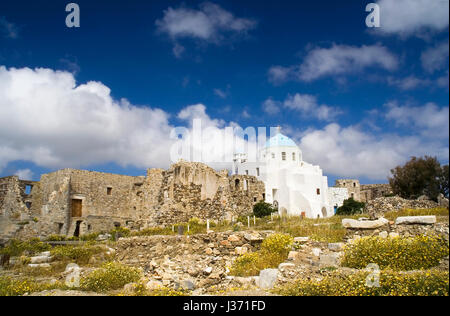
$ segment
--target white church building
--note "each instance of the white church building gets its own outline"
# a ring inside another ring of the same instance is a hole
[[[322,169],[318,166],[303,161],[302,152],[292,139],[282,134],[278,130],[277,135],[269,139],[259,153],[259,162],[249,162],[246,154],[235,154],[233,162],[233,174],[252,175],[265,183],[265,201],[277,207],[281,215],[304,216],[309,218],[328,217],[333,216],[337,207],[342,205],[343,201],[349,196],[346,189],[329,188],[327,177],[323,175]]]

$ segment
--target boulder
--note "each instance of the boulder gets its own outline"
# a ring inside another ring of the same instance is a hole
[[[279,264],[278,269],[281,271],[287,270],[295,268],[295,264],[291,263],[284,262],[284,263]]]
[[[383,231],[379,233],[379,236],[383,238],[387,238],[388,236],[388,232],[384,231]]]
[[[313,248],[312,250],[312,254],[317,257],[319,257],[322,252],[320,248]]]
[[[245,247],[236,247],[235,249],[235,253],[238,255],[242,255],[247,253],[248,251],[249,250]]]
[[[295,243],[305,243],[309,241],[309,237],[295,237],[294,240]]]
[[[163,285],[160,281],[154,280],[150,280],[150,281],[146,283],[146,288],[149,290],[156,290],[162,287]]]
[[[265,289],[269,289],[273,288],[275,284],[278,279],[278,273],[279,273],[278,269],[267,269],[260,271],[260,273],[259,278],[257,284],[260,288]]]
[[[342,224],[345,228],[354,229],[375,229],[386,225],[390,222],[388,220],[384,218],[380,218],[380,219],[369,221],[360,221],[352,219],[344,219],[342,220]]]
[[[195,282],[193,280],[187,279],[186,280],[182,280],[179,284],[179,288],[186,290],[187,290],[191,291],[195,289]]]
[[[296,260],[298,258],[299,254],[299,252],[295,251],[290,251],[288,255],[288,260]]]
[[[231,242],[239,242],[241,240],[239,236],[235,235],[231,235],[228,237],[228,241]]]
[[[405,217],[398,217],[396,220],[396,225],[403,225],[416,224],[431,225],[436,223],[436,216],[407,216]]]
[[[332,251],[341,251],[344,246],[344,243],[340,242],[341,243],[329,243],[328,245],[328,249]]]
[[[339,265],[339,263],[340,253],[332,253],[328,254],[324,254],[320,255],[319,267],[323,268],[324,267],[338,267]]]
[[[48,256],[37,256],[29,258],[31,259],[31,264],[37,264],[46,263],[50,262],[50,257]]]

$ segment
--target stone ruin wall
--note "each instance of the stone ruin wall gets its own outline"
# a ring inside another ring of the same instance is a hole
[[[361,198],[360,193],[360,185],[359,180],[353,179],[339,179],[341,180],[336,180],[335,185],[334,187],[339,188],[346,188],[348,191],[348,198],[353,197],[354,200],[359,201],[360,201]]]
[[[357,201],[364,202],[366,203],[377,198],[387,196],[392,194],[393,192],[389,184],[375,184],[361,185],[359,180],[351,179],[341,179],[336,181],[334,188],[346,188],[348,191],[348,196],[351,197],[353,193],[353,198]]]
[[[194,217],[203,220],[209,219],[214,220],[229,220],[251,212],[253,205],[263,199],[264,183],[251,176],[236,176],[228,177],[228,171],[217,172],[213,169],[201,163],[192,163],[182,162],[172,166],[168,171],[157,169],[148,170],[148,175],[141,190],[144,194],[143,206],[145,216],[148,220],[145,226],[163,226],[176,223],[185,222]]]
[[[159,226],[165,226],[188,221],[194,217],[204,221],[207,219],[216,220],[230,219],[250,213],[254,204],[263,199],[264,183],[251,176],[236,176],[228,177],[228,171],[217,172],[204,164],[181,162],[172,166],[169,170],[149,169],[146,177],[135,177],[70,169],[65,169],[42,175],[40,182],[34,182],[30,196],[19,193],[23,186],[17,177],[1,178],[0,184],[7,184],[7,187],[0,185],[0,189],[6,189],[0,192],[0,215],[0,220],[13,211],[21,217],[25,215],[29,223],[19,236],[24,237],[58,234],[73,236],[109,230],[119,226],[134,229]],[[6,233],[6,229],[1,229],[0,234]],[[80,204],[81,208],[76,208],[73,204]]]
[[[392,187],[388,184],[370,184],[368,185],[361,185],[361,190],[360,195],[362,203],[363,202],[367,202],[373,200],[377,198],[388,196],[393,194]]]

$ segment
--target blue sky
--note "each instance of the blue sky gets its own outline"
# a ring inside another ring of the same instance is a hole
[[[0,176],[15,174],[38,180],[41,173],[70,167],[143,176],[147,167],[168,167],[169,135],[172,128],[178,126],[190,127],[193,118],[201,118],[205,125],[221,130],[227,126],[282,126],[283,132],[297,141],[307,162],[320,165],[332,184],[336,178],[358,178],[364,183],[385,182],[390,169],[416,155],[437,156],[442,163],[448,163],[448,119],[449,99],[448,76],[448,0],[379,0],[381,28],[367,28],[365,6],[372,1],[184,1],[75,1],[81,9],[80,28],[66,28],[66,1],[16,1],[0,2]]]

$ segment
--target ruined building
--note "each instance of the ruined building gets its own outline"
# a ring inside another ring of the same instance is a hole
[[[367,202],[375,199],[381,197],[392,195],[393,193],[392,189],[389,184],[376,184],[360,185],[359,180],[351,179],[339,179],[341,180],[336,180],[335,185],[336,188],[344,188],[348,190],[348,196],[351,197],[357,201],[363,202]]]
[[[23,181],[15,177],[0,178],[0,238],[6,238],[32,236],[47,236],[51,234],[61,234],[71,236],[78,236],[94,232],[107,231],[119,226],[135,229],[168,225],[185,222],[194,217],[204,220],[229,220],[252,212],[253,205],[264,199],[264,183],[252,176],[242,175],[229,176],[226,170],[219,172],[201,163],[191,163],[180,161],[168,170],[156,169],[149,169],[146,176],[136,177],[70,169],[65,169],[42,175],[40,182]]]

